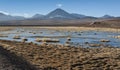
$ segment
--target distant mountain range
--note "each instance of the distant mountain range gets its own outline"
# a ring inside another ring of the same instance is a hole
[[[0,21],[4,21],[13,20],[24,20],[25,18],[21,16],[14,16],[8,15],[1,13],[0,14]]]
[[[106,15],[103,16],[99,18],[116,18],[114,16]]]
[[[37,19],[75,19],[88,18],[95,18],[97,17],[88,16],[74,13],[69,13],[62,9],[58,8],[54,10],[46,15],[37,14],[32,17],[32,19],[36,19],[37,16]],[[31,18],[30,17],[30,19],[31,19]]]
[[[75,13],[69,13],[64,10],[60,8],[58,8],[54,10],[46,15],[39,14],[35,14],[35,15],[29,18],[27,18],[20,16],[14,16],[8,15],[1,13],[0,14],[0,21],[4,21],[13,20],[19,20],[32,19],[30,20],[35,19],[83,19],[88,18],[93,19],[102,18],[103,19],[116,18],[116,17],[108,15],[105,15],[101,17],[97,17],[89,16],[84,15]]]

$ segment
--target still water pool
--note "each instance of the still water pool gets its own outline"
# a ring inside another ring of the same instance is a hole
[[[10,31],[0,32],[0,34],[5,35],[5,38],[4,36],[0,37],[0,39],[5,40],[18,41],[22,41],[22,37],[23,38],[25,38],[29,40],[26,42],[32,42],[36,43],[41,44],[41,42],[37,42],[35,41],[37,37],[38,38],[42,38],[40,39],[44,38],[57,39],[60,41],[56,43],[55,42],[51,42],[49,43],[60,44],[66,44],[67,41],[67,44],[75,46],[91,47],[90,46],[89,44],[101,44],[103,46],[118,47],[120,47],[120,40],[119,38],[115,38],[115,37],[120,36],[120,33],[118,32],[113,32],[97,31],[73,31],[75,30],[71,31],[62,31],[58,30],[42,29],[35,30],[33,29],[22,29],[18,28]],[[13,39],[14,36],[20,36],[21,38],[21,39]],[[102,39],[107,40],[109,40],[109,42],[101,42]],[[72,39],[68,42],[70,43],[68,43],[67,37],[68,39],[68,37]]]

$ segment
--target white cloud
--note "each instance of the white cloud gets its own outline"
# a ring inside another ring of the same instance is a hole
[[[0,11],[0,13],[2,13],[8,15],[9,15],[9,13],[4,11]]]
[[[22,16],[26,17],[30,17],[33,16],[26,13],[20,14],[22,13],[15,13],[10,15],[17,16]]]
[[[9,13],[4,11],[0,11],[0,13],[6,14],[6,15],[19,16],[29,17],[34,16],[26,13]]]
[[[59,8],[63,6],[62,4],[57,4],[57,8],[58,6]]]
[[[0,13],[6,14],[6,15],[19,16],[29,17],[34,16],[26,13],[9,13],[4,11],[0,11]]]

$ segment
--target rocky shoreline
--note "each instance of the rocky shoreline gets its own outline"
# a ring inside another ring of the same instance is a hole
[[[39,70],[120,70],[120,48],[104,47],[106,48],[86,48],[70,46],[68,47],[60,45],[48,44],[40,44],[42,45],[35,44],[31,42],[32,43],[25,43],[13,41],[0,40],[0,45],[5,49],[11,53],[23,58],[23,60],[27,61],[32,66]]]

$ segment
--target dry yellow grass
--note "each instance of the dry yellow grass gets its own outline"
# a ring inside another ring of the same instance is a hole
[[[55,45],[51,44],[45,45],[36,45],[32,43],[30,44],[26,43],[22,43],[13,41],[14,42],[10,41],[0,40],[0,45],[7,50],[9,50],[10,53],[14,53],[18,56],[23,57],[23,59],[30,63],[30,64],[34,66],[40,70],[120,70],[120,48],[111,48],[107,47],[101,48],[89,48],[73,47],[68,47],[60,45]]]
[[[29,26],[31,27],[21,26],[23,27],[0,27],[0,31],[6,31],[18,28],[23,29],[31,29],[35,30],[40,29],[48,29],[53,30],[66,31],[86,31],[90,30],[101,31],[105,31],[116,32],[120,32],[120,29],[112,28],[107,28],[93,27],[78,27],[72,26],[74,27],[70,26],[72,27],[42,27],[38,26],[34,27]]]
[[[0,27],[0,32],[5,31],[6,31],[12,30],[18,27]]]

